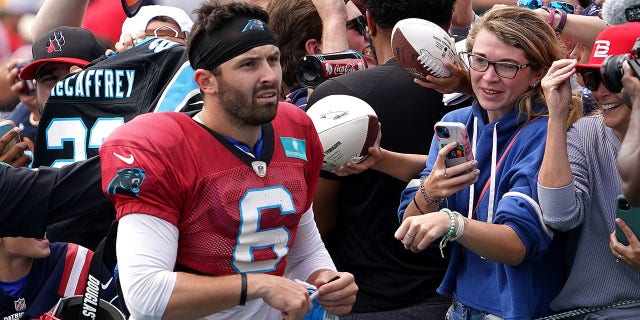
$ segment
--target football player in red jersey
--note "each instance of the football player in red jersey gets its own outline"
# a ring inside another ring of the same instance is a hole
[[[322,148],[312,122],[305,113],[291,104],[277,102],[281,81],[280,55],[275,37],[267,25],[267,13],[255,5],[234,3],[222,6],[212,2],[201,6],[189,42],[189,59],[195,72],[194,76],[203,96],[203,109],[195,115],[169,112],[141,115],[117,129],[105,140],[100,149],[103,190],[115,205],[119,222],[117,250],[122,289],[133,318],[198,319],[301,319],[312,306],[307,289],[292,279],[299,279],[320,287],[318,301],[329,313],[342,314],[350,312],[357,290],[352,274],[336,271],[315,226],[311,204],[322,162]],[[338,280],[327,283],[338,275]]]

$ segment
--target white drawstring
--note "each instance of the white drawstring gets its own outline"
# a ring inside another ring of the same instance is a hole
[[[496,162],[497,156],[497,128],[498,122],[495,123],[493,130],[492,146],[491,165],[491,170],[489,192],[489,198],[488,211],[487,222],[492,224],[493,211],[495,199],[494,200],[495,188]]]
[[[474,204],[474,199],[475,183],[470,185],[469,199],[468,214],[468,218],[471,219],[473,214]],[[478,118],[474,116],[473,127],[472,149],[472,153],[475,160],[476,156],[476,152],[477,136],[477,131],[478,124],[477,126]]]
[[[497,122],[495,123],[493,132],[492,141],[491,168],[491,173],[489,179],[489,198],[487,222],[492,224],[493,210],[495,201],[494,197],[495,191],[495,179],[497,160]],[[474,204],[475,183],[470,186],[469,200],[468,213],[468,218],[473,218]],[[477,117],[474,117],[473,131],[472,146],[472,151],[475,160],[476,155],[477,141],[478,121]],[[480,202],[483,199],[479,199]]]

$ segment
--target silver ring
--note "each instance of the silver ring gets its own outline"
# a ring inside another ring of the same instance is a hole
[[[443,172],[444,177],[448,178],[450,176],[447,175],[446,168],[445,169],[444,167]]]
[[[415,238],[416,234],[407,233],[407,237],[408,236],[412,238]]]

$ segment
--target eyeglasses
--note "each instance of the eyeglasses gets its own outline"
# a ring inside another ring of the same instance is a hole
[[[346,25],[347,29],[351,28],[353,25],[353,27],[360,35],[364,36],[366,32],[366,28],[367,26],[365,17],[362,15],[360,15],[348,21],[347,20]]]
[[[170,26],[164,25],[163,25],[153,30],[146,30],[145,33],[146,36],[161,37],[171,37],[179,39],[186,39],[188,34],[186,31],[182,32],[177,31],[177,30]]]
[[[577,10],[581,9],[581,7],[567,2],[561,1],[551,1],[548,7],[555,9],[558,9],[570,14],[576,13]],[[518,6],[527,8],[531,9],[535,9],[542,8],[543,6],[542,0],[518,0]]]
[[[499,62],[491,61],[482,56],[466,52],[462,52],[461,55],[467,55],[470,67],[474,70],[479,72],[483,72],[487,70],[491,64],[493,66],[495,71],[498,76],[503,78],[510,79],[514,78],[517,74],[520,69],[531,66],[530,63],[518,65],[516,64],[505,62]]]
[[[599,69],[594,69],[588,68],[590,69],[583,69],[579,72],[582,77],[585,87],[593,92],[593,91],[597,91],[602,81],[602,76]]]

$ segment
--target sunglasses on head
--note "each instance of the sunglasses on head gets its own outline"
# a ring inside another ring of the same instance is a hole
[[[553,1],[549,3],[548,7],[554,9],[558,9],[563,11],[569,14],[575,13],[580,7],[570,3],[562,1]],[[525,7],[531,9],[535,9],[542,8],[543,4],[541,0],[518,0],[518,7]]]
[[[599,87],[602,82],[602,76],[600,70],[601,69],[594,69],[590,68],[588,69],[583,69],[579,72],[583,80],[585,87],[592,91],[597,91]]]
[[[346,22],[346,24],[347,30],[353,27],[360,35],[364,36],[366,32],[366,20],[364,16],[360,15]]]
[[[153,30],[147,30],[145,31],[145,35],[151,37],[171,37],[179,39],[186,39],[188,36],[188,32],[180,32],[173,28],[173,27],[165,25],[163,25]]]

